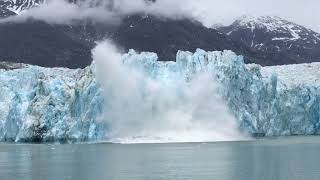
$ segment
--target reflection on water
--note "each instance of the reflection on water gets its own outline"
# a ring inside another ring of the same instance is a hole
[[[191,179],[200,180],[204,179],[231,180],[300,180],[304,179],[309,180],[320,180],[320,174],[319,162],[320,137],[295,137],[293,138],[287,138],[268,140],[260,140],[249,142],[205,143],[175,144],[135,144],[131,145],[109,144],[56,145],[12,145],[4,144],[0,145],[0,180],[66,180],[70,179],[79,180],[126,180]]]

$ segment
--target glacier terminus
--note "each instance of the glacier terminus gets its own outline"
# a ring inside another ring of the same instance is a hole
[[[255,64],[245,64],[242,56],[237,55],[231,51],[222,51],[207,52],[199,49],[194,53],[179,51],[175,62],[159,62],[156,53],[138,53],[132,50],[122,56],[122,64],[128,66],[139,66],[151,79],[167,79],[174,75],[187,82],[199,73],[206,72],[210,75],[212,82],[219,84],[217,92],[226,103],[240,130],[244,132],[256,136],[311,135],[320,134],[320,82],[320,77],[315,73],[310,73],[309,76],[300,77],[296,69],[307,69],[311,72],[316,72],[320,67],[318,63],[294,65],[289,65],[285,68],[278,66],[263,67]],[[91,66],[82,69],[50,68],[21,64],[1,64],[0,75],[0,141],[17,142],[69,142],[102,141],[108,139],[109,124],[104,113],[108,101],[103,94],[105,93],[96,76],[96,65],[93,61]]]

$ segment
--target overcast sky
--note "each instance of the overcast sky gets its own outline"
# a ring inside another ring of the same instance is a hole
[[[34,9],[22,15],[18,18],[9,19],[12,20],[23,20],[27,17],[31,16],[35,18],[45,20],[51,23],[69,23],[75,20],[87,18],[101,21],[102,20],[115,23],[118,19],[119,15],[124,15],[136,12],[145,12],[150,13],[168,18],[175,18],[188,17],[196,19],[202,22],[207,26],[218,23],[225,24],[229,24],[236,18],[242,15],[275,15],[306,26],[315,29],[320,29],[320,12],[318,9],[320,6],[320,0],[237,0],[158,0],[156,4],[152,5],[146,5],[143,0],[115,0],[114,3],[118,10],[117,14],[108,12],[103,7],[94,8],[90,8],[86,5],[82,5],[82,7],[68,4],[62,0],[48,0],[49,2],[39,8]],[[102,1],[100,0],[85,0],[88,1]]]

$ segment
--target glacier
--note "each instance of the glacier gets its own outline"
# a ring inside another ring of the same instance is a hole
[[[30,142],[57,141],[86,141],[95,140],[103,137],[103,131],[101,123],[98,127],[99,115],[102,110],[103,98],[101,95],[101,90],[94,77],[91,66],[84,69],[73,70],[61,68],[44,68],[36,66],[26,65],[20,68],[11,70],[0,70],[0,141]]]
[[[245,64],[242,56],[237,55],[231,51],[218,51],[208,52],[198,49],[195,53],[179,51],[175,62],[159,62],[156,54],[146,52],[138,53],[132,50],[122,56],[122,62],[125,66],[139,68],[150,78],[164,80],[169,84],[171,78],[178,77],[188,82],[200,72],[207,72],[215,83],[219,84],[218,92],[225,101],[236,120],[240,130],[257,136],[316,135],[320,133],[320,116],[319,98],[320,91],[319,82],[320,76],[310,73],[308,77],[303,75],[304,70],[297,74],[296,69],[303,69],[307,71],[311,68],[315,72],[319,69],[320,65],[316,63],[299,65],[264,67],[254,64]],[[28,65],[22,65],[15,67],[0,65],[0,141],[7,142],[68,142],[101,141],[108,139],[109,124],[105,120],[104,112],[108,101],[103,94],[106,93],[97,79],[96,70],[96,65],[93,61],[91,66],[82,69],[50,68]],[[309,79],[304,81],[304,77]]]

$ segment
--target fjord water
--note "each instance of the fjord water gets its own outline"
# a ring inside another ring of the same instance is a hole
[[[253,141],[209,143],[152,144],[78,144],[68,145],[28,144],[24,145],[10,144],[4,144],[0,145],[0,179],[9,180],[66,180],[70,179],[81,180],[144,180],[181,179],[210,180],[214,179],[221,180],[312,180],[318,180],[320,177],[319,158],[320,141],[319,137],[288,137],[277,139],[261,139]]]

